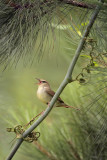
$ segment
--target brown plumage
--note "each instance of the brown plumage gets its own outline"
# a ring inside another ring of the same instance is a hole
[[[53,90],[52,91],[49,84],[46,80],[35,78],[37,79],[39,83],[36,84],[38,84],[37,97],[44,103],[48,105],[49,105],[50,102],[55,93]],[[58,107],[72,108],[78,110],[80,109],[70,106],[69,106],[66,104],[64,102],[59,96],[54,106],[57,107]],[[45,112],[43,110],[42,112],[35,116],[30,122],[25,125],[26,126],[27,126],[32,123],[35,119],[36,118]]]
[[[43,103],[48,104],[49,104],[51,100],[55,93],[53,90],[52,91],[49,84],[46,80],[40,79],[37,78],[37,79],[39,83],[37,83],[38,85],[37,96]],[[66,104],[64,102],[59,96],[54,106],[57,107],[58,107],[73,108],[78,110],[80,109],[70,106],[69,106]]]

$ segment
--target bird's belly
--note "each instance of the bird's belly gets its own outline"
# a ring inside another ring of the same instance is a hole
[[[48,103],[51,101],[51,96],[47,94],[44,90],[38,90],[37,92],[37,96],[42,102],[47,104]]]

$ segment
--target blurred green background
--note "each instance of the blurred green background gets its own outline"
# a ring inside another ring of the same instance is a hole
[[[100,86],[104,87],[106,85],[100,80],[97,84],[95,76],[97,75],[97,79],[101,80],[98,75],[94,73],[90,83],[86,83],[83,85],[78,82],[74,82],[70,84],[66,87],[60,97],[69,105],[74,106],[81,109],[78,111],[68,108],[54,108],[47,118],[36,128],[36,131],[40,131],[41,135],[37,142],[31,143],[30,144],[26,142],[23,143],[14,157],[13,160],[24,160],[22,159],[31,160],[39,160],[37,159],[46,160],[50,159],[59,160],[90,160],[99,159],[103,156],[103,160],[106,159],[106,130],[107,128],[105,124],[106,116],[106,112],[105,108],[106,104],[105,100],[106,98],[106,91],[101,92]],[[34,53],[30,53],[33,55],[26,58],[20,59],[16,66],[11,64],[8,67],[3,73],[1,65],[0,84],[0,120],[0,158],[5,159],[9,153],[15,141],[15,134],[7,132],[6,128],[21,124],[24,125],[32,119],[36,115],[45,109],[46,105],[42,104],[37,98],[36,95],[37,87],[35,77],[45,79],[50,83],[52,89],[56,91],[63,79],[67,71],[69,65],[72,59],[74,52],[76,49],[79,38],[74,37],[74,41],[73,45],[70,41],[72,38],[70,31],[70,28],[63,30],[54,29],[54,35],[49,29],[49,33],[43,44],[43,51],[41,51],[41,58],[39,58],[39,54],[37,54],[37,46],[42,39],[38,36],[38,44],[35,45]],[[73,77],[79,74],[81,70],[87,63],[84,58],[80,57],[78,62],[74,71]]]

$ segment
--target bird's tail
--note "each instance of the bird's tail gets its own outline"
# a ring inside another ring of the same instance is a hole
[[[66,105],[65,106],[61,106],[67,108],[72,108],[77,110],[81,110],[79,109],[78,108]]]
[[[75,107],[69,106],[63,102],[64,103],[59,103],[55,106],[58,107],[63,107],[68,108],[72,108],[76,110],[81,110]]]

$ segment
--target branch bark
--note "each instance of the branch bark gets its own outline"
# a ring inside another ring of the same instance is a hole
[[[97,6],[96,6],[95,10],[92,15],[88,25],[87,26],[82,38],[78,46],[74,56],[69,67],[66,75],[64,79],[58,89],[51,101],[49,106],[45,111],[43,115],[38,118],[38,120],[31,125],[30,128],[29,128],[23,133],[22,138],[18,139],[17,139],[16,143],[10,153],[8,157],[7,156],[7,160],[11,160],[12,158],[15,154],[22,143],[23,142],[23,138],[24,138],[36,128],[47,116],[52,109],[56,101],[66,86],[66,85],[72,81],[72,74],[77,61],[84,46],[84,44],[94,23],[97,17],[102,5],[101,5],[103,2],[103,0],[98,2],[102,2]]]
[[[96,6],[92,4],[87,4],[89,3],[82,2],[75,0],[59,0],[61,1],[67,4],[68,4],[78,7],[90,9],[94,9]]]
[[[96,6],[92,4],[87,4],[89,3],[82,2],[75,0],[59,0],[59,3],[62,3],[63,1],[63,3],[78,7],[90,9],[95,9]],[[7,0],[7,2],[5,3],[7,3],[12,7],[16,9],[28,8],[32,8],[36,5],[34,3],[30,4],[31,3],[26,3],[22,6],[19,4],[17,4],[11,1],[12,0]],[[49,1],[51,0],[46,0],[48,1],[43,1],[45,2],[41,3],[43,6],[43,3],[47,5],[49,4],[47,3],[52,4],[55,2],[53,0]]]

